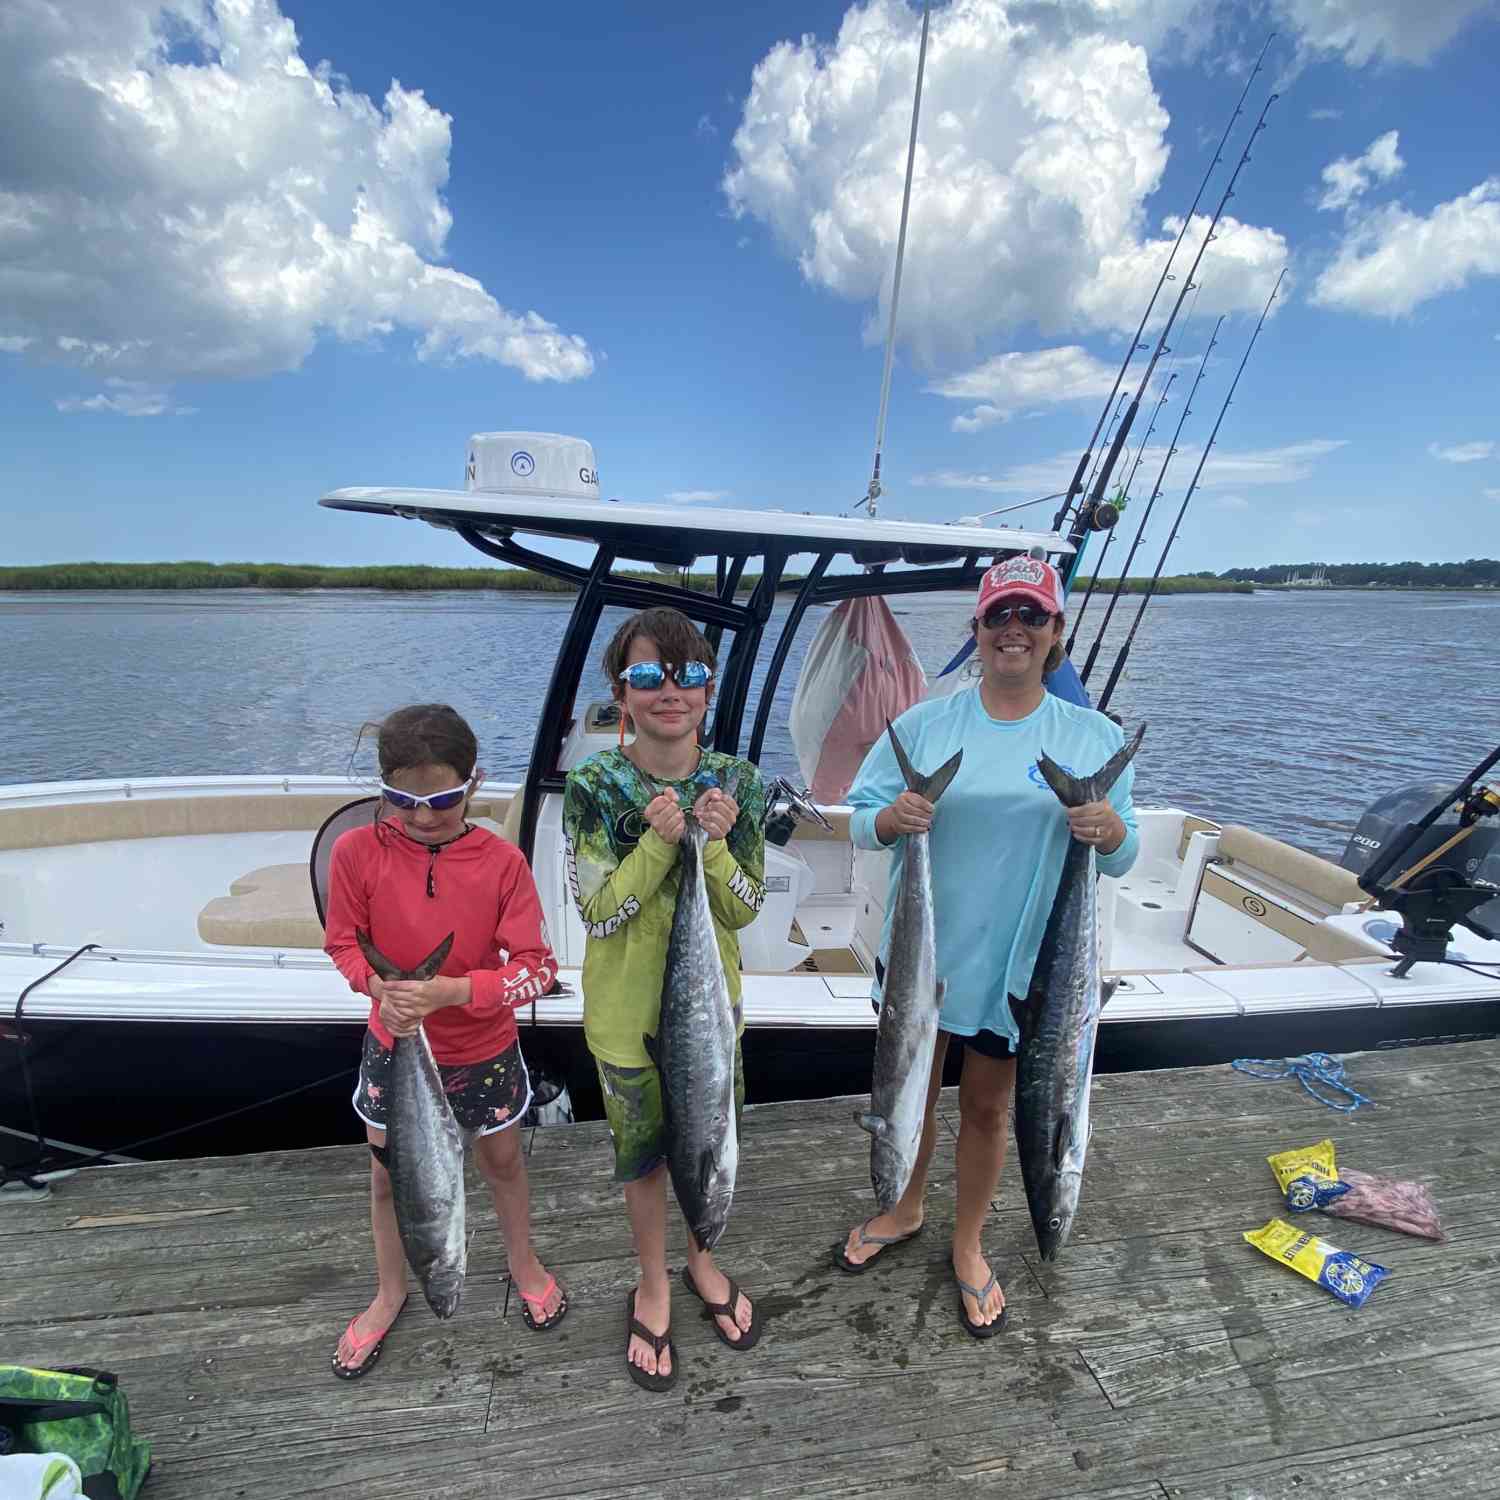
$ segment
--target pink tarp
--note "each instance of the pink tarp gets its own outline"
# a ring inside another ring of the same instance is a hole
[[[789,725],[801,768],[816,802],[842,803],[869,748],[885,731],[886,723],[926,696],[926,677],[914,650],[883,597],[871,596],[842,601],[823,623],[810,646],[792,704]]]

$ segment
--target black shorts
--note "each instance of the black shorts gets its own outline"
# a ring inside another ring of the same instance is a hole
[[[461,1129],[483,1136],[503,1130],[521,1121],[531,1101],[531,1085],[518,1040],[493,1058],[475,1063],[437,1066],[448,1102]],[[372,1031],[366,1031],[353,1107],[364,1123],[384,1131],[387,1127],[386,1092],[395,1051],[384,1047]]]

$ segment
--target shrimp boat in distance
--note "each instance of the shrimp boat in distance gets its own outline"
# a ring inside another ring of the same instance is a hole
[[[113,779],[0,786],[0,1160],[34,1160],[34,1138],[98,1152],[178,1156],[357,1139],[349,1096],[367,1010],[322,952],[320,881],[334,832],[375,807],[345,775]],[[578,593],[541,703],[525,778],[482,785],[472,815],[529,855],[561,970],[559,988],[521,1013],[523,1045],[535,1063],[565,1079],[576,1113],[597,1110],[597,1087],[581,1032],[584,930],[569,891],[561,808],[566,771],[619,737],[618,709],[606,695],[589,698],[590,671],[625,611],[669,604],[693,618],[715,643],[721,668],[704,742],[759,761],[797,632],[844,600],[973,589],[991,562],[1025,552],[1066,563],[1075,543],[1056,531],[601,501],[591,445],[548,434],[489,433],[470,440],[464,490],[340,488],[319,501],[359,524],[417,520],[455,533],[488,558],[570,582]],[[1321,1050],[1338,1051],[1500,1035],[1500,944],[1495,935],[1500,854],[1489,814],[1500,801],[1477,774],[1456,789],[1418,788],[1372,806],[1338,865],[1196,807],[1140,807],[1141,856],[1124,880],[1099,882],[1104,969],[1120,983],[1099,1027],[1098,1069],[1156,1068]],[[780,779],[768,784],[766,904],[742,936],[745,1069],[751,1101],[867,1090],[874,1038],[871,984],[887,894],[888,854],[853,847],[847,806],[815,803],[797,786]],[[1403,886],[1399,877],[1463,826],[1468,834]],[[712,567],[710,592],[681,587],[678,571]]]

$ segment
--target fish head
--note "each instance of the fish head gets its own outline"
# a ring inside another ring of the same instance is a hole
[[[729,1220],[736,1178],[736,1162],[720,1152],[709,1169],[703,1188],[700,1214],[693,1233],[703,1251],[711,1250],[721,1237]]]
[[[434,1266],[423,1282],[424,1295],[435,1316],[441,1320],[448,1320],[456,1312],[461,1298],[465,1276],[464,1268],[447,1265]]]
[[[1082,1182],[1082,1171],[1065,1169],[1049,1174],[1032,1198],[1030,1205],[1034,1232],[1041,1258],[1045,1261],[1053,1261],[1067,1242],[1077,1210]]]
[[[915,1163],[892,1141],[886,1132],[872,1136],[871,1161],[871,1178],[876,1198],[882,1212],[890,1212],[901,1198],[911,1180]]]

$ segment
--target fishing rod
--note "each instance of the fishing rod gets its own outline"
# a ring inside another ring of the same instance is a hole
[[[1127,397],[1127,392],[1121,392],[1109,421],[1109,425],[1104,430],[1104,443],[1095,456],[1093,465],[1084,484],[1084,488],[1090,487],[1093,483],[1104,455],[1105,448],[1108,444],[1122,413]]]
[[[1177,298],[1159,336],[1144,373],[1088,499],[1074,507],[1074,519],[1067,538],[1074,550],[1066,581],[1070,584],[1081,562],[1089,531],[1110,528],[1119,517],[1103,501],[1103,494],[1139,408],[1140,402],[1161,355],[1169,348],[1166,342],[1188,292],[1194,289],[1193,277],[1209,244],[1217,237],[1215,229],[1233,193],[1240,173],[1251,158],[1250,149],[1266,122],[1267,113],[1279,95],[1272,91],[1264,105],[1225,189]],[[1221,158],[1221,153],[1256,75],[1261,71],[1264,55],[1275,35],[1274,31],[1264,44],[1210,166],[1210,173]],[[1068,506],[1063,507],[1054,523],[1057,528],[1066,518]],[[1179,235],[1181,239],[1192,216],[1191,210]],[[1079,465],[1080,476],[1088,456]]]
[[[1141,464],[1161,411],[1177,373],[1173,371],[1165,382],[1144,439],[1135,457],[1129,476],[1116,498],[1116,507],[1122,512]],[[1071,634],[1066,645],[1066,653],[1071,657],[1082,619],[1101,576],[1105,558],[1117,534],[1116,529],[1112,527],[1107,535],[1088,587],[1078,609]]]
[[[865,499],[867,513],[872,519],[876,515],[878,498],[881,493],[880,472],[892,374],[895,335],[917,139],[921,97],[930,22],[930,0],[924,6],[909,144],[893,282],[889,327],[885,351],[872,474]]]
[[[1188,505],[1194,493],[1242,374],[1286,273],[1283,266],[1255,327],[1183,500],[1126,640],[1112,668],[1109,678],[1096,706],[1099,711],[1104,711],[1122,672],[1142,618],[1160,577],[1168,554],[1177,536]]]
[[[1141,519],[1129,553],[1121,570],[1103,620],[1079,678],[1085,683],[1093,668],[1119,598],[1124,590],[1130,567],[1138,549],[1145,539],[1146,528],[1156,501],[1160,495],[1170,462],[1179,450],[1177,445],[1186,421],[1192,410],[1192,402],[1204,377],[1210,353],[1216,346],[1224,318],[1221,314],[1206,346],[1195,378]]]

